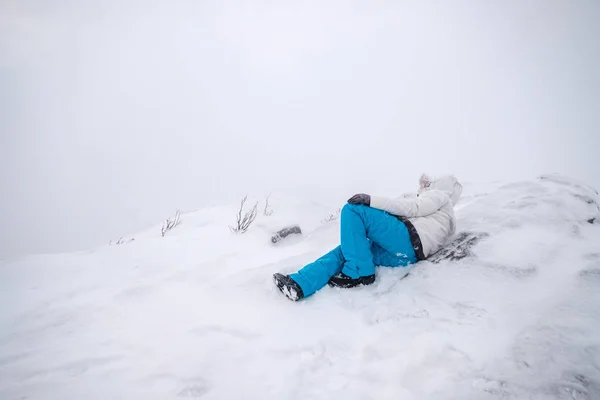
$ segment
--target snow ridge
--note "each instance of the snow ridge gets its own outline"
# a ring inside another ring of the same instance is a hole
[[[465,185],[464,197],[457,207],[459,231],[485,232],[489,234],[471,249],[472,255],[460,261],[420,262],[404,280],[401,269],[378,268],[375,285],[348,290],[326,288],[305,301],[292,304],[271,283],[272,272],[292,272],[334,246],[338,240],[338,221],[321,222],[335,207],[273,199],[274,216],[260,216],[246,235],[234,235],[228,230],[237,206],[218,207],[180,215],[182,223],[161,239],[158,228],[137,235],[134,242],[70,254],[35,256],[5,263],[0,269],[0,399],[167,399],[172,398],[241,399],[600,399],[600,224],[587,222],[598,212],[598,194],[587,186],[558,175],[546,175],[535,180],[507,184]],[[270,235],[290,223],[299,223],[305,236],[272,245]]]

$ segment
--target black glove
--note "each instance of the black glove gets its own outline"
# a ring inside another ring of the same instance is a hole
[[[349,204],[370,206],[371,198],[371,196],[367,194],[357,194],[353,196],[348,200]]]

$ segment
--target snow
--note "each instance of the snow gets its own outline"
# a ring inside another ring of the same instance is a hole
[[[302,302],[290,302],[272,285],[271,274],[292,272],[338,244],[338,220],[321,222],[339,206],[272,197],[275,216],[261,216],[245,235],[233,235],[227,226],[234,221],[237,204],[181,214],[183,223],[161,239],[159,226],[134,236],[136,241],[70,254],[43,255],[3,261],[0,276],[0,399],[243,399],[600,399],[600,225],[585,222],[597,213],[598,195],[590,188],[560,176],[551,175],[525,182],[465,185],[464,197],[457,207],[459,229],[490,233],[473,248],[473,256],[459,261],[417,264],[404,280],[405,269],[379,268],[375,285],[347,290],[326,288]],[[291,222],[301,224],[304,238],[288,238],[273,246],[269,235]]]

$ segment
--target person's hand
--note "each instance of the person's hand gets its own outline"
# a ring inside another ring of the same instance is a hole
[[[353,196],[348,200],[349,204],[370,206],[371,198],[371,196],[367,194],[357,194]]]

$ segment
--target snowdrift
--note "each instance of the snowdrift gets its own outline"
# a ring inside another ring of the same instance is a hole
[[[271,199],[276,214],[260,217],[245,235],[233,235],[227,227],[235,220],[236,204],[182,214],[182,224],[160,238],[160,226],[135,236],[136,241],[70,254],[44,255],[3,262],[0,272],[0,399],[268,399],[600,399],[600,225],[594,222],[600,202],[595,190],[561,176],[549,175],[530,181],[507,184],[467,184],[457,211],[459,230],[488,234],[469,249],[466,257],[456,261],[420,262],[404,280],[402,270],[379,268],[375,285],[347,290],[326,288],[305,301],[294,304],[283,297],[270,281],[273,272],[292,272],[338,244],[338,221],[321,222],[336,206]],[[269,238],[279,227],[299,222],[304,235],[272,244]]]

